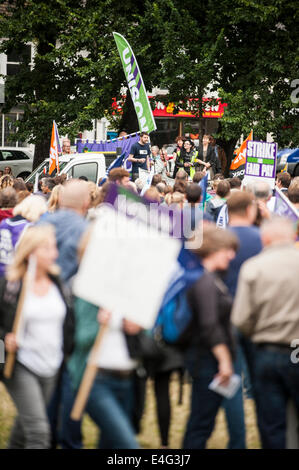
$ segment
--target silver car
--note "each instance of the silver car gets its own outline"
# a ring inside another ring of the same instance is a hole
[[[30,175],[32,171],[33,163],[33,156],[29,149],[25,148],[7,147],[0,147],[0,170],[4,171],[5,167],[11,167],[13,176],[16,177],[21,177],[24,179]]]

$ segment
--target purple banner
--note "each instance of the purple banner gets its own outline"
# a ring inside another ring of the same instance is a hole
[[[246,153],[246,157],[245,176],[268,178],[275,179],[276,175],[277,143],[274,143],[249,140],[247,142]]]
[[[140,136],[137,134],[133,134],[135,135],[125,136],[120,138],[116,140],[109,141],[91,142],[83,142],[80,140],[77,141],[77,153],[92,152],[101,152],[116,151],[117,148],[122,147],[122,153],[125,153],[127,158],[129,154],[132,145],[140,140]]]
[[[274,210],[275,214],[281,216],[286,217],[290,219],[294,222],[298,221],[299,216],[296,209],[289,200],[283,193],[282,191],[277,188],[275,188],[275,206]]]

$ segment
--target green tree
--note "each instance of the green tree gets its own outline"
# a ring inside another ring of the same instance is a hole
[[[5,78],[5,104],[2,108],[2,112],[7,112],[19,103],[25,112],[23,118],[18,124],[17,139],[28,140],[36,145],[34,168],[48,155],[52,123],[54,118],[61,134],[68,134],[73,138],[80,130],[92,128],[92,120],[111,113],[112,97],[120,95],[121,84],[125,80],[112,34],[114,30],[130,33],[137,14],[142,8],[142,3],[130,0],[122,4],[115,0],[70,0],[59,0],[50,2],[33,0],[16,0],[9,2],[6,14],[0,18],[0,29],[5,40],[1,43],[0,52],[8,53],[13,50],[21,54],[25,44],[33,43],[35,50],[32,66],[25,57],[19,73]],[[134,9],[138,12],[132,15]]]
[[[272,132],[274,138],[280,146],[299,145],[298,112],[298,104],[291,101],[292,81],[299,78],[298,63],[298,43],[297,39],[298,11],[296,3],[288,0],[237,0],[232,4],[229,0],[203,1],[186,0],[182,3],[177,0],[156,0],[152,5],[148,3],[147,16],[161,36],[161,47],[163,51],[163,58],[161,62],[161,85],[170,90],[165,102],[175,101],[177,108],[188,109],[188,98],[194,99],[190,102],[193,110],[200,118],[203,106],[201,96],[212,91],[217,91],[222,100],[228,104],[224,116],[220,121],[218,136],[230,159],[236,143],[242,133],[246,136],[253,127],[255,137],[265,139],[267,132]]]

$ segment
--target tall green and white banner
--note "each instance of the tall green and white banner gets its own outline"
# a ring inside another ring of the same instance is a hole
[[[151,109],[142,77],[134,54],[129,44],[121,34],[114,32],[113,33],[121,59],[128,85],[134,105],[138,120],[140,131],[144,131],[150,133],[156,129],[156,123]]]

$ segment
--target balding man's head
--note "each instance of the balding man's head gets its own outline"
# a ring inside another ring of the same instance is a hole
[[[59,196],[59,205],[61,208],[65,208],[74,210],[80,214],[85,215],[89,207],[90,203],[90,199],[89,188],[88,183],[82,180],[75,179],[71,179],[64,184]]]
[[[296,235],[292,222],[288,219],[284,217],[274,216],[274,217],[262,223],[261,228],[261,235],[262,241],[264,246],[269,246],[275,244],[288,243],[292,243],[295,241]]]
[[[255,181],[253,188],[253,192],[256,198],[257,199],[267,201],[271,198],[272,194],[272,190],[270,186],[267,182],[263,181],[257,181],[256,183]]]

